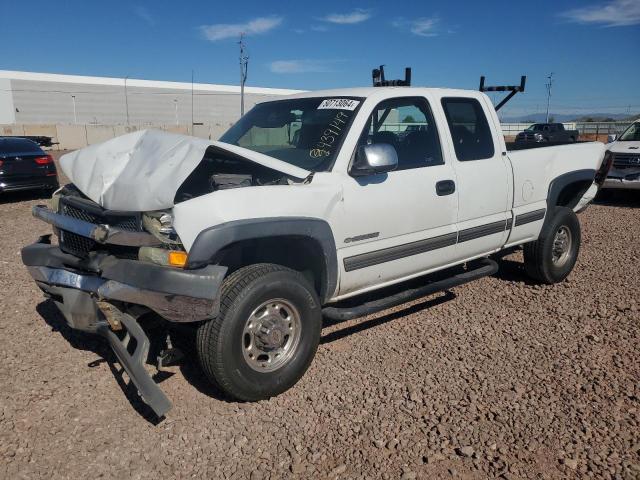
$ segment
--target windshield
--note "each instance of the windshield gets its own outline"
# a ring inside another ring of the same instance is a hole
[[[528,131],[541,131],[543,128],[543,126],[539,124],[534,124],[525,129]]]
[[[636,122],[631,124],[620,137],[618,141],[640,141],[640,122]]]
[[[275,101],[258,104],[244,116],[221,137],[220,141],[235,145],[268,155],[298,167],[317,172],[329,170],[334,162],[337,154],[349,128],[362,102],[363,98],[345,97],[316,97]]]

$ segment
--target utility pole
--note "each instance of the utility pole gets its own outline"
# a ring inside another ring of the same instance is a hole
[[[77,117],[75,95],[71,95],[72,100],[73,104],[74,122],[74,124],[77,124]]]
[[[175,109],[175,124],[177,125],[179,124],[178,119],[178,99],[174,99]]]
[[[126,124],[129,125],[129,109],[128,104],[127,85],[127,81],[129,77],[127,75],[124,79],[124,88],[125,96],[126,116]]]
[[[549,123],[549,108],[550,102],[551,92],[553,81],[553,73],[552,71],[548,77],[548,82],[549,83],[545,84],[547,91],[547,99],[546,118],[546,123]]]
[[[191,83],[191,135],[193,135],[194,125],[194,71],[192,68]]]
[[[244,115],[244,86],[247,78],[248,56],[245,50],[245,45],[243,41],[244,33],[241,33],[239,42],[240,52],[239,58],[240,68],[240,110],[241,116]]]

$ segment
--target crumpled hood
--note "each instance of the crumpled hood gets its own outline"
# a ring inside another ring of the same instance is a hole
[[[208,147],[213,146],[261,165],[281,172],[294,178],[303,179],[310,175],[309,171],[257,152],[230,144],[156,130],[141,130],[72,152],[61,157],[60,164],[64,173],[82,193],[106,209],[126,211],[148,211],[165,209],[173,206],[175,194],[181,185],[202,160]]]

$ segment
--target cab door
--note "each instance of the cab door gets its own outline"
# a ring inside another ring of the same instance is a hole
[[[512,177],[507,158],[500,144],[494,140],[499,138],[494,123],[488,120],[491,107],[481,102],[482,98],[466,97],[443,97],[441,101],[450,135],[451,155],[457,178],[458,199],[459,203],[457,220],[458,240],[456,256],[460,260],[476,257],[496,250],[504,246],[511,224]]]
[[[409,278],[450,263],[455,258],[456,229],[458,197],[455,187],[455,173],[450,162],[445,161],[441,146],[440,137],[428,100],[424,97],[400,97],[385,100],[375,106],[359,138],[357,147],[364,144],[386,143],[394,147],[398,156],[398,168],[391,172],[363,177],[353,177],[345,172],[343,179],[343,225],[336,240],[341,271],[339,296],[343,297]]]

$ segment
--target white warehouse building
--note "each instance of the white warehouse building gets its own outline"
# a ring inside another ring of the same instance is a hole
[[[137,79],[82,76],[0,70],[0,125],[10,125],[14,124],[31,125],[35,124],[134,125],[139,127],[161,125],[213,125],[225,128],[240,117],[240,86],[143,80]],[[269,88],[245,87],[245,112],[257,103],[272,98],[299,92],[295,90]]]

